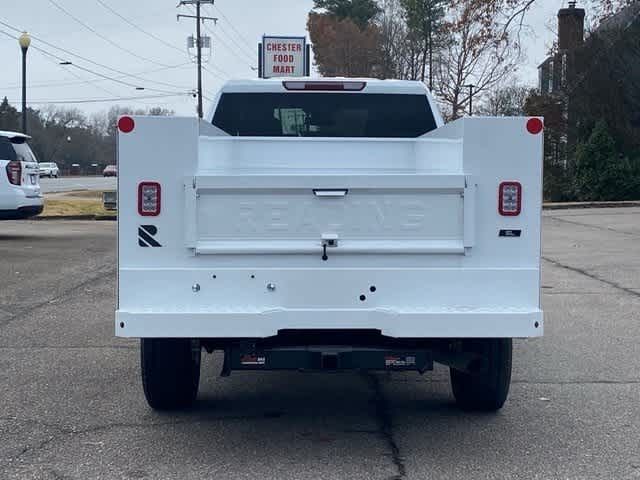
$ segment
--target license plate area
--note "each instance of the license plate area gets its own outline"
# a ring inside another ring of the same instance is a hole
[[[255,350],[250,348],[234,347],[226,351],[225,356],[226,370],[293,370],[316,371],[349,371],[358,370],[381,371],[416,371],[421,373],[433,369],[433,359],[430,351],[423,350],[351,349],[347,350],[331,349],[324,350],[318,349],[300,349],[290,348]]]

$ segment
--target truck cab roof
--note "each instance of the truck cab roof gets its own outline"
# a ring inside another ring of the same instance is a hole
[[[365,93],[404,94],[425,94],[429,92],[424,83],[419,81],[397,80],[384,80],[369,78],[322,77],[313,78],[305,77],[288,77],[284,78],[258,79],[252,79],[230,80],[222,87],[222,91],[226,93],[262,92],[275,93],[279,93],[288,91],[285,87],[285,83],[310,83],[315,85],[322,84],[337,84],[342,83],[353,84],[364,83],[364,88],[358,91]],[[314,91],[322,92],[321,88]]]

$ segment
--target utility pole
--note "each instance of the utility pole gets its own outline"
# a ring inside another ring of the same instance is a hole
[[[201,34],[201,24],[205,21],[209,20],[217,23],[218,19],[213,17],[201,16],[201,4],[207,4],[214,5],[215,0],[181,0],[178,6],[195,5],[196,9],[196,16],[188,15],[178,14],[176,19],[185,18],[191,18],[196,20],[196,39],[197,61],[197,80],[198,114],[199,118],[203,118],[202,64],[202,56],[203,38]]]

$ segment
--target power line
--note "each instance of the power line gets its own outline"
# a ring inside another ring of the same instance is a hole
[[[183,96],[183,94],[169,94],[167,95],[159,95],[137,96],[126,97],[104,98],[85,99],[73,100],[37,100],[28,102],[31,104],[78,104],[101,103],[108,103],[122,101],[129,101],[153,99],[175,97]],[[12,101],[8,102],[12,104],[17,104],[20,102]]]
[[[225,34],[245,55],[252,59],[254,58],[254,51],[253,47],[249,48],[247,46],[239,44],[232,35],[225,31],[222,22],[219,25],[221,32]],[[242,36],[224,14],[220,10],[217,6],[216,9],[221,15],[225,19],[226,19],[231,28],[236,32],[241,40],[243,40]],[[251,52],[248,56],[247,52]]]
[[[168,66],[161,63],[139,55],[132,51],[128,49],[123,47],[100,33],[92,27],[87,24],[67,10],[54,0],[48,0],[51,4],[65,14],[98,37],[105,41],[116,48],[134,57],[147,62],[158,65],[163,66]]]
[[[234,48],[232,47],[218,36],[215,31],[214,31],[209,27],[205,24],[205,29],[219,42],[230,51],[234,51]],[[251,58],[252,63],[254,59],[245,52],[241,50],[238,52],[243,54],[248,57],[246,58]],[[253,64],[248,64],[249,68],[253,68]]]
[[[140,88],[140,84],[135,84],[114,78],[81,66],[76,64],[72,64],[74,67],[91,74],[116,83],[135,88]],[[31,48],[49,57],[54,58],[60,62],[65,62],[64,58],[49,52],[33,44],[30,48]],[[146,90],[164,93],[169,93],[173,94],[177,92],[144,87]],[[16,40],[18,38],[0,29],[0,33]],[[127,77],[133,77],[130,75],[124,75]],[[180,86],[175,88],[181,88]]]
[[[113,14],[137,30],[151,38],[172,49],[178,51],[183,54],[187,53],[182,49],[172,44],[152,33],[146,30],[130,20],[115,10],[107,4],[102,0],[96,0],[96,2]]]
[[[203,69],[211,75],[216,78],[223,81],[225,81],[230,77],[228,74],[226,78],[210,70],[205,66],[203,66]]]
[[[118,94],[111,91],[101,86],[96,84],[96,81],[82,80],[83,82],[100,90],[114,97],[118,97]],[[150,104],[145,102],[139,101],[135,101],[134,104],[138,104],[146,106]],[[81,77],[72,71],[68,71],[71,75],[81,80]],[[136,100],[139,100],[139,96]]]
[[[28,87],[29,89],[33,89],[57,87],[80,85],[89,82],[85,79],[81,79],[78,81],[46,82],[29,83]],[[175,69],[182,68],[188,65],[190,66],[192,62],[185,62],[185,63],[168,67],[164,67],[151,70],[142,71],[137,73],[139,75],[154,73],[171,69]],[[9,89],[20,89],[22,85],[14,84],[12,85],[8,85],[0,88]],[[98,80],[89,81],[92,84],[108,80],[102,79]],[[126,78],[125,76],[114,77],[118,79]],[[75,75],[67,70],[69,74]],[[55,64],[59,66],[59,62]],[[44,57],[48,59],[50,57]]]
[[[232,76],[227,72],[213,63],[214,62],[209,62],[209,65],[220,73],[221,74],[214,73],[210,71],[208,72],[215,77],[219,78],[223,80]],[[192,12],[197,13],[193,7],[190,7]],[[219,76],[224,74],[224,77]],[[205,23],[205,29],[206,27],[206,21]],[[189,4],[184,4],[187,5]]]
[[[205,29],[219,42],[230,51],[234,51],[235,49],[232,47],[227,43],[220,37],[209,27],[205,26]],[[247,59],[251,59],[252,63],[254,61],[253,57],[249,55],[246,51],[242,50],[236,50],[239,53],[243,54]],[[250,62],[248,67],[252,68],[253,66]]]
[[[89,85],[102,91],[110,95],[117,95],[117,94],[99,85],[97,85],[93,82],[89,80],[83,79],[77,74],[69,69],[65,69],[66,73],[67,72],[84,83]],[[49,59],[52,63],[56,63],[55,62],[48,57],[44,57]]]
[[[222,11],[219,7],[215,6],[214,7],[218,12],[220,15],[230,26],[236,33],[241,40],[248,46],[249,50],[249,51],[253,51],[254,47],[254,45],[239,31]]]
[[[33,34],[30,34],[31,37],[41,43],[66,54],[79,59],[96,66],[122,75],[122,78],[131,78],[140,80],[146,83],[150,83],[180,89],[188,89],[188,87],[184,87],[146,78],[117,69],[95,61],[53,44]],[[0,24],[19,33],[24,31],[0,20]],[[44,52],[55,57],[62,61],[67,60],[57,55],[50,54],[49,52]],[[3,32],[16,40],[18,38]]]

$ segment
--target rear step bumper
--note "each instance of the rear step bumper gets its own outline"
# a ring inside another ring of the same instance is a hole
[[[355,349],[314,349],[292,348],[258,349],[248,347],[237,346],[225,350],[225,358],[221,376],[228,376],[232,371],[255,370],[261,371],[268,370],[334,371],[369,370],[414,371],[421,373],[433,369],[433,359],[430,351],[422,350]]]
[[[349,309],[277,309],[265,311],[240,311],[236,310],[220,311],[176,312],[155,310],[133,311],[116,311],[116,336],[134,338],[264,338],[276,335],[282,329],[379,329],[383,335],[396,338],[515,338],[538,337],[543,335],[543,315],[541,310],[497,307],[492,309],[469,308],[425,310]]]

